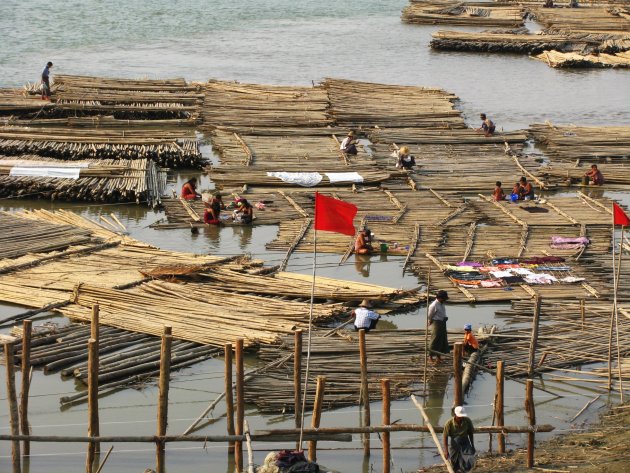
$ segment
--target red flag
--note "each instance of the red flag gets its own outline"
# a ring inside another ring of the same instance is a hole
[[[358,210],[354,204],[315,193],[315,223],[314,228],[317,230],[329,231],[354,236],[355,232],[355,228],[353,222]]]
[[[613,217],[614,225],[630,226],[630,219],[623,210],[622,208],[615,203],[613,203]]]

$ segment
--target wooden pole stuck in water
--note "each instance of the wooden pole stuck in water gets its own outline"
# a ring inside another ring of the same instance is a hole
[[[462,358],[463,344],[460,342],[455,342],[453,349],[453,365],[454,381],[453,385],[454,393],[454,405],[459,406],[463,405],[462,378]]]
[[[96,399],[96,403],[98,402],[98,374],[100,362],[100,321],[99,316],[100,312],[98,302],[92,305],[91,323],[90,328],[91,338],[96,341],[96,350],[94,356],[95,360],[94,361],[95,367],[97,374],[96,386],[97,392]],[[99,436],[99,421],[98,404],[96,404],[96,410],[92,413],[95,417],[96,432],[94,436]],[[100,443],[95,443],[94,448],[95,455],[100,453]]]
[[[236,357],[236,414],[235,435],[243,435],[244,423],[244,380],[243,339],[239,337],[236,341],[235,359]],[[235,464],[237,473],[241,473],[243,470],[243,448],[242,441],[236,441],[234,451],[235,459]]]
[[[382,399],[382,423],[385,427],[391,424],[391,412],[390,389],[390,379],[381,379]],[[390,473],[391,463],[390,436],[390,432],[384,432],[382,435],[383,461],[383,465],[382,469],[383,473]]]
[[[371,422],[370,415],[370,407],[368,379],[367,358],[367,353],[365,336],[366,332],[362,328],[359,332],[359,347],[360,357],[361,379],[361,400],[363,417],[362,415],[362,426],[370,426]],[[369,456],[370,454],[370,434],[364,434],[363,437],[364,455]]]
[[[7,396],[9,412],[9,419],[11,435],[14,436],[19,435],[19,420],[17,396],[16,392],[15,377],[14,343],[4,343],[4,349],[6,368],[6,376]],[[13,473],[21,473],[20,445],[19,440],[12,440],[12,469]]]
[[[27,319],[23,321],[21,368],[21,388],[19,412],[21,433],[26,436],[30,434],[28,419],[28,405],[30,385],[30,376],[31,372],[30,357],[32,330],[32,321]],[[30,455],[30,443],[24,440],[22,454],[26,456]]]
[[[99,315],[100,311],[98,302],[92,305],[91,323],[90,327],[91,333],[91,338],[95,340],[98,345],[99,339]]]
[[[234,422],[234,413],[233,390],[233,373],[232,364],[233,360],[232,353],[232,344],[226,343],[224,347],[225,369],[225,393],[226,413],[227,435],[235,435]],[[234,454],[234,442],[229,442],[228,449],[228,453]]]
[[[167,429],[169,380],[171,360],[172,330],[171,326],[165,326],[161,344],[159,385],[158,404],[157,437],[162,437],[166,435]],[[161,439],[157,439],[156,444],[156,469],[157,473],[165,473],[166,469],[165,464],[165,442]]]
[[[425,329],[424,352],[424,358],[423,381],[423,391],[426,396],[427,390],[427,373],[429,353],[429,341],[428,337],[429,329],[429,302],[430,288],[431,272],[430,268],[427,274],[426,299],[426,312]]]
[[[504,427],[504,362],[501,360],[497,362],[496,373],[496,399],[495,403],[496,425],[500,427]],[[498,454],[505,454],[505,434],[499,432],[498,437]]]
[[[98,342],[91,337],[88,341],[88,432],[88,436],[97,438],[100,434],[99,429],[98,401],[98,389],[99,359],[98,355],[99,347]],[[97,451],[97,446],[98,442],[89,442],[88,447],[86,461],[86,473],[92,473],[94,467],[94,463]]]
[[[532,377],[534,373],[535,365],[535,359],[536,349],[538,338],[540,315],[541,311],[542,299],[540,296],[536,296],[535,300],[534,309],[534,315],[532,323],[532,331],[529,351],[528,372],[528,377]]]
[[[311,423],[311,428],[315,429],[319,428],[321,417],[325,387],[326,378],[322,376],[318,376],[317,379],[316,392],[312,416]],[[315,462],[317,458],[317,441],[311,440],[308,447],[308,461]]]
[[[535,409],[533,397],[533,380],[529,379],[526,382],[526,388],[525,409],[527,414],[530,427],[532,427],[528,433],[527,456],[527,468],[533,468],[534,464],[535,435],[533,427],[536,424]]]
[[[302,362],[303,330],[297,329],[294,333],[294,389],[294,405],[295,425],[296,429],[301,427],[301,406],[302,402],[301,395],[301,372]],[[295,447],[299,450],[299,444]]]

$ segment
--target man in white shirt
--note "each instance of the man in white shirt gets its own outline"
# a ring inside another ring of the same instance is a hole
[[[341,142],[340,146],[340,150],[345,153],[351,155],[357,155],[358,151],[356,145],[355,135],[354,131],[350,131],[345,139]]]
[[[448,319],[446,315],[445,303],[448,298],[447,291],[441,290],[436,293],[436,300],[429,306],[428,317],[432,329],[430,345],[430,360],[434,363],[434,355],[437,355],[435,363],[439,363],[442,361],[441,354],[445,354],[449,352],[446,323]]]
[[[359,306],[352,312],[355,317],[354,326],[356,332],[361,329],[365,329],[367,333],[370,330],[375,328],[377,323],[380,318],[380,315],[374,311],[370,310],[371,306],[370,300],[364,299]]]

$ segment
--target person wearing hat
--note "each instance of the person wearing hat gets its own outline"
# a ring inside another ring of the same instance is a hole
[[[477,340],[472,331],[472,324],[465,324],[464,328],[465,332],[463,346],[464,353],[469,355],[475,352],[479,349],[479,345]]]
[[[345,153],[351,155],[357,155],[358,151],[356,145],[357,141],[355,139],[355,135],[354,131],[350,131],[345,139],[341,142],[340,146],[340,150]]]
[[[411,170],[416,164],[414,156],[410,154],[409,148],[407,146],[403,146],[396,151],[397,159],[396,167],[405,170]]]
[[[376,312],[371,309],[372,305],[368,299],[364,299],[359,305],[352,313],[355,318],[354,325],[355,332],[361,329],[365,329],[368,333],[371,329],[375,329],[379,319],[380,319],[380,315]]]
[[[474,426],[463,406],[456,406],[453,410],[453,417],[445,423],[443,431],[443,440],[445,456],[450,460],[454,470],[457,472],[468,472],[474,467],[476,451],[474,445]],[[449,437],[451,439],[450,444],[450,451],[448,441]]]
[[[209,224],[215,224],[215,225],[220,223],[220,213],[222,209],[225,209],[225,206],[222,200],[222,195],[218,192],[213,194],[212,198],[209,203],[204,203],[205,207],[204,216],[204,223]]]
[[[360,255],[365,254],[369,254],[373,252],[373,248],[371,243],[372,235],[370,229],[365,226],[359,233],[355,241],[355,253]]]
[[[431,362],[439,363],[442,361],[441,354],[445,354],[449,352],[446,323],[448,319],[446,312],[445,303],[448,298],[447,291],[441,290],[436,293],[436,298],[429,307],[428,313],[429,323],[432,328],[429,354]],[[436,359],[434,361],[434,355],[436,355]]]

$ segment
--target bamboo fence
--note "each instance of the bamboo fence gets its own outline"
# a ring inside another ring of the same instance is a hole
[[[402,10],[402,21],[406,23],[419,24],[443,24],[461,26],[482,26],[515,27],[524,26],[525,9],[519,5],[494,5],[490,3],[482,3],[450,1],[432,1],[410,0],[410,4]]]
[[[0,156],[0,197],[36,197],[59,201],[82,201],[115,203],[120,202],[142,202],[154,207],[159,204],[166,187],[166,171],[156,166],[153,161],[147,159],[131,160],[84,160],[71,162],[31,155],[23,155],[15,157]],[[33,168],[71,168],[80,166],[78,179],[58,177],[13,176],[9,174],[14,167]]]

